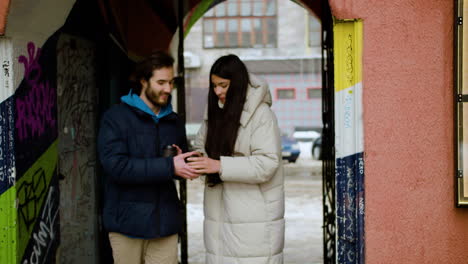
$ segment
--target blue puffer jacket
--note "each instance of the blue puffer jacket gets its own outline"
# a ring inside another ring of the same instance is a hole
[[[165,237],[179,232],[182,220],[181,215],[181,207],[176,190],[173,159],[168,157],[162,157],[163,148],[167,145],[177,144],[184,152],[188,149],[184,125],[170,107],[161,109],[162,116],[156,116],[143,109],[137,104],[125,100],[132,94],[122,98],[124,103],[114,106],[105,113],[101,121],[98,139],[98,151],[100,160],[105,172],[103,222],[107,231],[121,233],[132,237],[145,238]]]

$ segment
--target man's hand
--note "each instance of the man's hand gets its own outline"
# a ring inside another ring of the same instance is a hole
[[[179,155],[183,153],[183,152],[180,148],[180,147],[175,144],[172,144],[172,146],[176,148],[177,152],[177,155]]]
[[[198,152],[187,152],[189,153],[180,154],[174,157],[173,159],[175,171],[175,175],[179,176],[186,179],[193,179],[197,178],[201,175],[197,173],[195,169],[191,168],[184,160],[185,158],[197,153]]]
[[[188,158],[189,164],[190,167],[194,169],[196,173],[200,174],[204,174],[219,173],[220,169],[220,162],[219,160],[215,160],[207,157],[190,157],[192,158]]]

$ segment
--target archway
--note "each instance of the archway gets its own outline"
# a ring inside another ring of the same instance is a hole
[[[335,257],[335,225],[334,174],[334,155],[332,155],[333,141],[329,143],[329,140],[334,140],[334,131],[333,122],[334,118],[333,105],[334,94],[333,83],[333,57],[331,53],[333,44],[332,36],[333,32],[332,27],[331,14],[328,15],[328,28],[324,29],[329,34],[321,34],[319,26],[317,53],[318,66],[319,70],[317,74],[321,77],[326,76],[318,79],[303,77],[308,76],[307,72],[312,65],[306,64],[314,60],[310,58],[310,53],[302,58],[296,53],[290,52],[289,57],[284,55],[281,51],[281,47],[288,46],[283,43],[285,39],[291,39],[291,44],[294,40],[299,47],[304,41],[304,36],[297,38],[297,35],[288,36],[282,35],[277,37],[280,38],[277,44],[273,44],[270,48],[270,52],[261,50],[266,46],[272,43],[264,42],[255,44],[259,47],[253,52],[247,51],[248,47],[245,42],[245,38],[240,35],[245,33],[239,33],[238,37],[234,37],[236,43],[230,44],[226,41],[231,39],[233,33],[228,30],[237,31],[236,26],[227,25],[231,21],[242,27],[243,23],[240,19],[238,14],[228,8],[236,7],[236,1],[215,1],[209,5],[201,5],[190,12],[186,24],[186,43],[184,47],[187,54],[186,72],[187,100],[187,120],[196,124],[202,117],[206,100],[206,87],[208,86],[206,77],[208,74],[205,64],[209,71],[209,65],[219,56],[229,52],[235,53],[241,57],[253,73],[258,74],[268,81],[270,86],[270,90],[274,98],[273,103],[273,108],[278,117],[281,128],[290,135],[294,133],[294,127],[301,126],[307,126],[311,127],[315,125],[314,120],[301,119],[300,114],[313,116],[315,114],[310,112],[315,111],[319,117],[320,129],[322,126],[322,117],[327,120],[324,132],[325,141],[324,145],[329,150],[324,152],[327,159],[324,173],[327,177],[329,183],[323,185],[326,186],[323,197],[326,202],[326,209],[327,221],[324,229],[327,247],[320,245],[320,251],[323,247],[330,260],[326,262],[330,264]],[[294,13],[289,9],[275,13],[278,17],[278,31],[284,30],[279,24],[284,23],[291,28],[291,24],[287,24],[288,22],[287,14],[293,14],[294,19],[298,29],[305,23],[302,19],[306,17],[301,13]],[[308,108],[317,104],[306,92],[307,87],[312,87],[314,86],[322,87],[324,99],[319,99],[324,105],[323,100],[328,100],[324,106],[319,103],[316,109]],[[287,99],[283,100],[277,98],[277,90],[281,90],[286,87],[290,89],[283,89],[294,94],[292,98],[299,98],[304,100]],[[311,251],[316,250],[308,243],[304,243],[307,245],[301,246],[302,252],[306,247],[309,259],[303,259],[297,263],[304,263],[308,261],[321,262],[323,258],[317,259],[310,259]],[[198,209],[201,205],[191,200],[190,193],[199,192],[199,189],[195,190],[188,190],[189,196],[188,202],[191,208]],[[294,60],[302,62],[301,74],[294,75],[292,68],[295,68]],[[213,30],[205,27],[201,23],[208,23],[209,26],[218,29],[220,26],[228,29],[221,28],[221,33],[205,34],[206,31],[213,32]],[[297,205],[291,203],[295,198],[292,197],[286,198],[287,210],[286,214],[292,214],[287,209]],[[322,51],[321,39],[321,35],[328,36],[328,46]],[[301,233],[303,237],[309,237],[310,230],[300,224]],[[302,10],[304,8],[308,9],[308,15],[313,12],[302,2],[302,8],[294,3],[289,3],[288,6],[294,6]],[[288,229],[294,229],[293,224],[286,230],[286,247],[292,241],[288,236]],[[194,252],[199,253],[196,248],[192,250],[193,244],[189,242],[189,258]],[[276,1],[278,9],[286,9],[284,2]],[[315,12],[324,9],[329,11],[328,7],[313,6]],[[310,218],[303,216],[303,223],[313,224]],[[226,23],[215,24],[213,21],[221,17]],[[223,43],[213,43],[212,38],[222,38]],[[293,119],[299,118],[298,122],[288,124],[288,118]],[[202,237],[191,232],[190,221],[189,216],[189,235],[197,235],[197,239]],[[296,263],[291,259],[287,259],[288,255],[285,255],[285,263]],[[293,176],[287,175],[286,178],[287,184],[292,185],[289,182]],[[317,232],[321,232],[321,223],[315,227]],[[226,49],[216,48],[216,45],[224,45]],[[310,185],[306,185],[310,192],[314,191]],[[322,76],[322,65],[327,70]],[[327,65],[321,58],[326,58],[329,60]],[[247,36],[247,41],[257,41]],[[292,167],[290,162],[287,166],[287,170]],[[304,210],[310,210],[310,207],[305,206]],[[204,14],[208,14],[208,17],[202,18]],[[322,52],[327,53],[329,53],[322,57]],[[326,110],[322,114],[322,106]],[[307,205],[311,205],[311,200],[309,200]],[[322,213],[321,209],[317,209],[321,215]],[[298,223],[290,219],[291,223]],[[322,252],[312,254],[317,254],[322,255]],[[228,14],[224,18],[222,14]],[[285,65],[289,68],[285,71]],[[249,22],[243,24],[250,25]],[[196,197],[192,199],[202,199]],[[201,232],[201,226],[198,231]],[[234,46],[241,44],[239,47]],[[275,53],[276,57],[271,54]],[[325,84],[328,89],[324,88]],[[317,1],[313,4],[317,5]],[[318,192],[322,192],[319,188]],[[201,76],[201,81],[198,76]]]
[[[43,69],[42,73],[47,74],[42,81],[44,87],[48,79],[52,81],[48,84],[55,84],[57,72],[55,66],[56,61],[52,57],[63,51],[58,52],[55,50],[59,41],[58,34],[66,33],[85,40],[73,41],[69,39],[62,42],[72,52],[76,52],[76,44],[80,48],[82,43],[94,43],[99,51],[99,58],[91,63],[100,74],[96,86],[102,87],[98,107],[111,104],[125,88],[125,74],[132,63],[132,59],[136,59],[146,52],[149,44],[155,38],[146,38],[151,35],[157,36],[159,34],[147,34],[140,26],[140,30],[132,31],[134,24],[125,22],[130,18],[141,16],[149,24],[159,21],[159,24],[170,25],[166,31],[156,31],[164,36],[164,40],[155,46],[169,47],[172,38],[174,43],[178,43],[172,37],[177,26],[177,14],[187,14],[185,28],[190,30],[191,22],[195,21],[212,6],[223,1],[211,0],[205,1],[165,1],[154,4],[150,1],[136,1],[135,5],[150,13],[146,17],[139,12],[133,13],[127,10],[126,1],[98,1],[99,6],[90,4],[85,1],[77,1],[65,24],[57,33],[53,34],[60,23],[48,24],[48,28],[43,31],[47,36],[53,35],[49,38],[44,38],[44,34],[37,37],[38,41],[32,46],[27,43],[34,40],[29,34],[23,35],[27,31],[27,27],[21,28],[24,24],[17,21],[26,21],[21,14],[21,8],[26,8],[26,5],[11,6],[10,28],[7,25],[6,38],[2,39],[0,43],[5,49],[1,51],[5,55],[6,61],[11,62],[11,67],[3,63],[4,69],[14,70],[22,64],[13,58],[23,57],[27,58],[28,53],[26,47],[31,47],[31,62],[35,62],[34,67],[39,66]],[[337,229],[334,224],[338,221],[335,216],[335,205],[342,206],[346,201],[334,199],[335,177],[335,130],[331,123],[324,122],[324,145],[329,152],[324,152],[325,164],[323,169],[325,180],[330,180],[325,185],[324,200],[328,200],[327,207],[324,206],[325,231],[324,236],[326,242],[324,248],[326,257],[330,259],[330,263],[340,257],[333,254],[329,255],[330,252],[335,252],[336,247],[340,253],[340,246],[335,243],[338,239],[334,236]],[[326,1],[305,1],[299,1],[314,13],[321,17],[324,26],[323,41],[323,52],[324,56],[323,67],[322,89],[328,91],[323,93],[323,120],[334,120],[335,114],[334,110],[339,106],[335,105],[334,64],[332,51],[335,44],[332,37],[335,33],[331,14]],[[38,158],[45,153],[45,149],[50,146],[55,151],[57,146],[52,144],[59,134],[55,132],[47,132],[43,135],[48,139],[43,141],[39,138],[35,140],[36,144],[45,143],[42,148],[31,148],[26,152],[22,153],[16,161],[29,160],[28,164],[19,166],[16,171],[16,180],[20,179],[25,171],[32,169],[39,160]],[[35,76],[25,76],[22,84],[20,84],[22,75],[18,74],[14,77],[20,80],[12,80],[10,92],[21,86],[25,87],[17,90],[15,95],[10,94],[5,97],[6,107],[5,113],[15,111],[12,107],[11,101],[17,99],[32,98],[34,94],[30,81],[34,80]],[[54,161],[49,164],[50,174],[56,180],[50,181],[57,185],[58,176],[56,172],[61,172],[65,183],[69,179],[78,180],[85,176],[84,171],[75,166],[71,173],[63,172],[59,168],[68,168],[66,164],[57,165],[58,163]],[[32,254],[33,241],[31,233],[23,233],[23,239],[19,242],[21,248]],[[11,182],[1,182],[0,190],[24,190],[19,187],[23,182],[16,182],[16,185]],[[35,10],[34,18],[44,14],[50,14],[46,10],[51,2],[44,0],[48,5]],[[74,1],[69,1],[61,7],[64,14],[51,14],[66,17]],[[38,189],[38,204],[44,205],[45,192]],[[63,129],[62,132],[68,131],[68,136],[74,139],[84,139],[76,137],[76,130]],[[27,124],[38,118],[46,118],[46,116],[23,116],[29,120],[22,120]],[[362,252],[363,248],[361,243],[350,252]],[[39,219],[39,210],[31,215],[32,220]],[[76,83],[69,82],[64,88],[73,88]],[[90,168],[94,169],[94,162],[83,163]],[[354,230],[358,230],[362,225],[356,226],[356,221],[352,220]],[[355,210],[350,210],[349,213],[361,208],[361,199],[358,206],[353,205]],[[1,193],[0,198],[16,199]],[[89,227],[89,230],[96,230],[100,228],[96,222],[96,226]],[[10,150],[13,156],[15,151],[20,152],[20,148]],[[69,60],[80,56],[78,51],[75,57],[69,55]],[[16,254],[19,258],[23,258],[23,251]],[[179,7],[176,3],[183,4],[181,11],[177,11]],[[82,190],[88,190],[89,186],[81,185]],[[142,49],[137,48],[140,43],[146,44]],[[52,90],[60,91],[59,86],[54,86]],[[96,120],[99,116],[99,110],[94,113]],[[26,176],[34,178],[35,173],[30,173]],[[14,121],[12,116],[9,124],[14,126]],[[45,131],[54,130],[50,125]],[[20,142],[18,141],[12,145],[18,147]],[[344,61],[353,62],[348,60],[345,53]],[[72,173],[77,173],[78,178],[73,177]],[[353,48],[355,46],[351,45],[343,49]],[[12,208],[8,208],[7,211],[14,212]],[[360,162],[356,168],[360,171]],[[355,220],[358,216],[349,216]],[[59,240],[51,240],[53,244]],[[35,3],[36,8],[41,3]],[[145,9],[149,3],[150,9]],[[8,29],[18,30],[8,32]],[[39,47],[42,51],[39,57]],[[341,227],[346,227],[344,221]],[[362,236],[357,236],[362,242]],[[11,171],[12,167],[4,170]],[[91,9],[91,16],[87,15]],[[351,43],[345,39],[344,43]],[[37,105],[43,101],[36,101]],[[60,253],[66,255],[65,250]],[[22,48],[14,49],[13,46]],[[61,241],[67,241],[64,237]],[[66,221],[61,224],[65,226]],[[351,112],[347,112],[348,117]],[[84,119],[76,119],[79,121]]]

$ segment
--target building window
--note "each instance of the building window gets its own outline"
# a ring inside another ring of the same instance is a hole
[[[322,94],[321,96],[321,89],[318,87],[313,87],[311,88],[307,88],[307,97],[308,99],[312,99],[321,98]]]
[[[277,29],[277,21],[276,0],[229,0],[220,3],[205,13],[203,20],[203,42],[204,48],[253,48],[276,47]]]
[[[315,16],[313,15],[309,15],[308,22],[308,41],[309,47],[320,47],[321,45],[321,23],[319,19]]]
[[[455,147],[457,155],[455,159],[457,168],[456,175],[457,182],[455,191],[457,195],[457,206],[461,206],[468,207],[468,40],[468,30],[463,27],[462,23],[457,23],[455,28],[456,32],[455,49],[455,67],[456,75],[454,88],[455,88],[456,105],[455,122],[456,143]],[[464,20],[468,17],[468,6],[463,0],[459,0],[457,4],[456,16],[460,22]]]
[[[276,91],[276,98],[280,100],[285,99],[295,99],[296,97],[296,92],[294,88],[277,88]]]

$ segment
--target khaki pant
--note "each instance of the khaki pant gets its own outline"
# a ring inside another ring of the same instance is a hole
[[[112,249],[114,261],[115,264],[177,264],[178,260],[178,252],[177,248],[178,236],[177,234],[166,237],[151,239],[145,239],[131,238],[119,233],[111,232],[109,234],[109,238]]]

